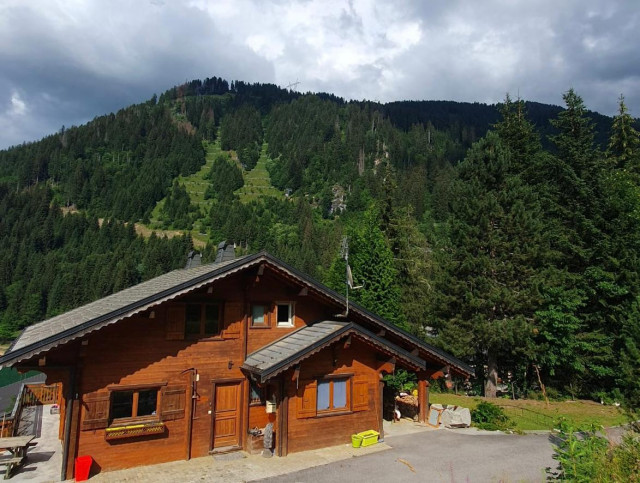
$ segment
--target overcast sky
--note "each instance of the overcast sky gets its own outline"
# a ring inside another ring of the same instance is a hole
[[[150,97],[186,80],[216,76],[253,82],[269,82],[284,86],[299,80],[298,91],[326,91],[346,98],[385,101],[412,99],[499,102],[507,92],[525,99],[562,105],[562,93],[573,86],[589,108],[612,116],[619,96],[623,92],[632,115],[640,118],[640,2],[636,0],[433,0],[413,1],[339,0],[277,1],[249,0],[0,0],[0,148],[40,138],[65,126],[76,125]]]

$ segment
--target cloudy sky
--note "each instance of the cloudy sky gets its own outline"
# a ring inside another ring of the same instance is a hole
[[[633,115],[640,118],[640,3],[636,0],[418,0],[414,1],[338,0],[0,0],[0,148],[36,139],[66,126],[81,124],[97,116],[146,99],[186,80],[215,76],[254,82],[269,82],[284,86],[299,80],[298,91],[327,91],[346,98],[385,101],[409,99],[438,99],[495,103],[507,93],[529,100],[562,105],[562,93],[573,86],[591,109],[613,115],[618,97],[622,92]]]

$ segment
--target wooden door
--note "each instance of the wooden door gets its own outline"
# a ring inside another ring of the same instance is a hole
[[[225,448],[239,447],[241,443],[240,437],[241,435],[240,423],[241,419],[241,403],[242,381],[234,381],[230,382],[214,382],[213,392],[214,396],[214,409],[212,414],[213,420],[213,431],[211,449],[218,450]]]

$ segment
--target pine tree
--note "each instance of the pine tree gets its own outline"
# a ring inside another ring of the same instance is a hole
[[[504,144],[510,148],[512,155],[511,171],[517,174],[532,169],[533,158],[541,152],[541,145],[540,138],[533,124],[527,119],[524,101],[520,99],[514,102],[507,93],[503,103],[499,108],[501,120],[493,126],[496,132]]]
[[[361,220],[347,230],[349,245],[349,262],[355,283],[363,287],[350,292],[350,297],[365,308],[402,327],[407,329],[401,306],[401,294],[398,282],[398,274],[394,264],[393,254],[383,233],[379,226],[380,222],[380,216],[378,210],[372,205],[363,215]],[[345,282],[346,266],[341,256],[336,256],[329,272],[327,282],[330,287],[341,293],[345,292]]]
[[[438,279],[433,325],[437,329],[439,342],[458,356],[474,359],[479,368],[487,366],[485,395],[495,398],[497,379],[501,365],[506,363],[515,356],[528,358],[531,347],[534,312],[539,303],[537,286],[548,243],[545,239],[541,211],[535,191],[523,183],[519,176],[511,174],[512,154],[495,133],[490,132],[485,138],[474,145],[458,169],[458,178],[454,185],[454,200],[451,207],[451,216],[447,225],[448,243],[438,250],[442,272]]]
[[[640,133],[633,126],[633,119],[629,113],[624,101],[624,96],[621,95],[619,99],[619,110],[613,121],[610,138],[607,151],[607,158],[613,161],[616,168],[621,169],[626,169],[635,174],[640,176]]]
[[[421,233],[413,216],[412,206],[394,212],[392,222],[395,239],[390,241],[394,251],[395,266],[398,273],[398,284],[401,288],[401,305],[407,324],[408,331],[422,338],[427,338],[429,301],[433,292],[433,270],[432,251],[427,243],[425,236]]]

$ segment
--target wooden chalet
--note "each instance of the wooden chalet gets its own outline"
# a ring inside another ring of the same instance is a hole
[[[443,370],[466,377],[473,373],[469,366],[353,303],[346,317],[338,315],[345,312],[345,298],[267,253],[234,258],[222,247],[215,263],[177,270],[26,328],[0,360],[0,365],[44,371],[48,384],[62,383],[60,435],[63,445],[62,479],[73,477],[75,457],[92,455],[97,469],[106,471],[204,456],[218,452],[262,449],[262,438],[251,430],[273,423],[276,455],[282,457],[290,453],[349,442],[352,433],[372,429],[382,433],[382,376],[401,367],[417,373],[419,382],[419,419],[426,421],[430,378]]]

